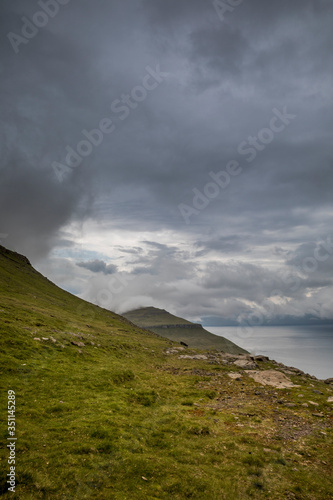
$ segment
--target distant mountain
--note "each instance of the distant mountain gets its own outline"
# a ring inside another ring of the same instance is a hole
[[[182,318],[173,315],[163,309],[159,309],[154,307],[146,307],[133,310],[123,314],[123,316],[136,325],[149,330],[161,336],[171,340],[186,343],[190,348],[211,349],[215,349],[234,354],[244,354],[248,352],[222,336],[217,336],[207,331],[199,324],[193,323]]]

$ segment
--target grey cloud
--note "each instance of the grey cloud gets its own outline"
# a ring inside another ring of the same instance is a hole
[[[310,308],[322,317],[330,314],[330,261],[320,263],[316,271],[302,277],[296,292],[281,281],[282,272],[294,272],[320,236],[330,232],[332,207],[332,57],[333,39],[331,26],[332,2],[308,0],[269,2],[262,0],[244,1],[221,23],[211,2],[200,0],[143,0],[135,3],[71,1],[15,55],[6,36],[9,31],[20,33],[23,16],[31,17],[39,7],[35,0],[2,1],[0,9],[2,114],[0,124],[1,151],[0,172],[0,234],[8,234],[6,244],[27,255],[35,264],[48,255],[51,263],[57,248],[63,253],[83,235],[87,248],[92,240],[85,232],[89,226],[123,236],[113,247],[122,256],[111,262],[135,277],[135,285],[112,299],[118,309],[123,304],[150,303],[195,316],[220,314],[235,320],[260,304],[278,286],[289,300],[278,313],[302,315]],[[67,145],[75,149],[83,138],[82,130],[94,130],[105,117],[112,118],[117,128],[61,183],[56,179],[51,162],[64,162]],[[212,171],[219,172],[232,158],[238,160],[243,171],[186,225],[178,208],[179,203],[192,204],[194,187],[202,193]],[[297,118],[259,152],[251,164],[237,147],[268,125],[274,108],[282,110],[284,106]],[[142,83],[147,65],[158,66],[169,76],[132,109],[126,121],[111,111],[110,104]],[[95,300],[99,288],[113,278],[100,271],[90,279],[86,295]],[[70,273],[79,273],[75,291],[87,277],[87,269],[73,265]],[[58,283],[68,283],[62,271],[53,271]],[[166,244],[165,233],[171,240]]]
[[[117,270],[117,266],[112,264],[106,264],[104,261],[96,259],[96,260],[85,262],[80,262],[76,264],[78,266],[89,270],[94,273],[102,273],[106,275],[116,273]]]
[[[249,235],[245,235],[242,237],[238,235],[230,235],[228,236],[221,236],[215,239],[210,239],[206,241],[197,241],[194,245],[200,249],[197,253],[198,256],[204,255],[212,251],[216,251],[222,253],[232,253],[239,252],[246,249],[250,239],[251,239]]]

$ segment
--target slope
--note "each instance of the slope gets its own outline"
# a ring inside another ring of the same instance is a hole
[[[326,500],[332,497],[331,463],[332,435],[331,404],[326,401],[332,393],[332,386],[296,371],[289,376],[298,387],[279,389],[256,382],[237,362],[250,360],[249,356],[236,356],[185,348],[135,326],[116,314],[85,302],[58,288],[33,269],[26,258],[0,247],[0,375],[1,379],[0,408],[0,494],[4,499],[33,500],[96,499],[100,500],[153,499],[273,499],[289,498]],[[7,412],[8,391],[15,392],[15,462],[11,470],[15,477],[15,493],[8,492],[9,458]],[[262,376],[266,369],[288,371],[274,362],[254,360]]]
[[[247,351],[223,337],[217,336],[207,331],[199,324],[192,323],[184,319],[175,316],[162,309],[151,307],[147,307],[130,311],[122,314],[134,324],[147,329],[163,337],[179,342],[184,342],[190,347],[202,349],[215,349],[234,354],[242,354],[247,353]]]

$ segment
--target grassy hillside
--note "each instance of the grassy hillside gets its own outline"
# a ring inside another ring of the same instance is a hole
[[[158,499],[292,499],[332,499],[332,405],[326,401],[332,394],[332,386],[291,370],[290,378],[300,387],[278,389],[255,382],[243,368],[236,366],[237,356],[224,357],[217,353],[184,348],[154,334],[137,328],[118,315],[87,303],[56,287],[32,268],[26,259],[0,247],[0,378],[1,382],[0,457],[0,497],[24,500],[47,499],[149,500]],[[16,493],[7,492],[6,475],[9,471],[8,456],[7,399],[8,389],[16,392]],[[283,370],[282,365],[256,360],[260,374],[266,368]]]
[[[223,337],[217,336],[204,329],[201,325],[192,323],[182,318],[177,317],[164,310],[152,307],[147,307],[127,312],[123,315],[136,325],[154,332],[159,335],[177,342],[185,342],[190,348],[209,349],[215,349],[234,354],[238,354],[247,353],[247,351],[228,340]]]

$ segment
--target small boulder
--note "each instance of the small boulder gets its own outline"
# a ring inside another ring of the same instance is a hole
[[[237,372],[230,372],[229,374],[228,372],[228,376],[233,379],[238,380],[240,380],[242,376],[243,375]]]
[[[258,368],[257,364],[253,361],[250,359],[239,359],[234,362],[234,364],[237,366],[244,369],[250,370],[254,370]]]
[[[192,355],[194,356],[186,355],[183,355],[179,356],[179,359],[185,359],[202,360],[207,360],[208,358],[207,356],[203,355]]]
[[[78,347],[85,347],[85,344],[82,342],[71,341],[71,345],[72,344]]]
[[[268,357],[261,355],[256,355],[258,356],[254,356],[253,359],[254,361],[263,362],[267,362],[269,361],[269,357]]]

